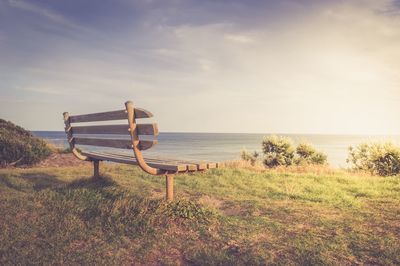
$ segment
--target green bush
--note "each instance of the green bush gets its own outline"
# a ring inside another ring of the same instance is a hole
[[[255,151],[251,154],[247,151],[246,150],[242,150],[241,155],[241,159],[245,161],[247,161],[251,163],[251,165],[254,165],[257,160],[257,159],[259,156],[259,154]]]
[[[295,161],[296,164],[313,164],[322,165],[327,164],[327,157],[324,153],[317,151],[314,147],[307,143],[301,143],[297,146],[296,151],[297,157]]]
[[[38,162],[47,157],[51,154],[51,151],[47,145],[43,140],[33,137],[31,133],[20,127],[8,121],[0,119],[0,166],[14,165],[18,166],[23,165],[30,165]]]
[[[352,164],[353,169],[360,170],[368,171],[374,174],[383,176],[387,176],[396,175],[400,173],[400,147],[395,146],[393,143],[375,143],[369,144],[363,143],[354,148],[349,146],[349,156],[347,160],[348,163]]]
[[[314,147],[309,144],[305,143],[300,143],[295,149],[293,143],[291,139],[285,137],[273,136],[269,136],[264,138],[262,145],[264,156],[263,162],[265,166],[272,168],[272,167],[283,166],[311,164],[316,164],[320,165],[327,164],[327,157],[324,153],[317,151]],[[244,157],[242,152],[242,159]]]
[[[289,138],[276,136],[269,136],[265,137],[262,143],[262,150],[264,154],[264,158],[263,163],[268,167],[274,167],[283,165],[284,166],[288,166],[293,164],[295,154],[295,150],[293,147],[293,142]]]

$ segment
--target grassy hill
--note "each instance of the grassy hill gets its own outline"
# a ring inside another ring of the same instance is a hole
[[[254,170],[233,168],[219,169],[198,174],[177,176],[175,180],[176,200],[169,204],[160,199],[164,196],[165,178],[146,175],[136,167],[116,165],[106,165],[102,167],[104,176],[97,180],[90,179],[92,167],[62,168],[0,169],[0,264],[95,264],[191,264],[195,265],[212,264],[218,265],[293,264],[370,264],[391,265],[400,264],[400,177],[375,177],[338,172],[305,173],[270,171],[262,172]]]

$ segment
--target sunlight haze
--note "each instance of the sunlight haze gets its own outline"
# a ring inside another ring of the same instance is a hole
[[[32,130],[63,130],[62,111],[79,114],[99,111],[123,109],[125,100],[131,100],[138,106],[152,111],[162,132],[227,132],[272,133],[364,134],[400,134],[400,1],[143,1],[26,1],[10,0],[0,2],[0,117]]]

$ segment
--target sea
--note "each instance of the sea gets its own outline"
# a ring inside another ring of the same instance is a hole
[[[148,150],[143,152],[145,155],[158,157],[178,159],[187,159],[211,161],[223,161],[239,159],[242,150],[246,150],[250,152],[256,151],[261,154],[261,144],[264,137],[272,134],[232,133],[183,133],[161,132],[157,138],[159,143]],[[400,135],[385,136],[383,135],[324,135],[302,134],[274,134],[291,138],[295,144],[302,142],[306,142],[313,145],[316,149],[325,153],[328,157],[328,161],[331,166],[335,168],[348,168],[349,166],[346,161],[348,157],[348,150],[350,146],[355,146],[365,142],[386,142],[390,141],[396,144],[400,145]],[[49,142],[60,147],[69,147],[64,131],[32,131],[35,136],[43,138]],[[109,148],[105,148],[89,146],[81,146],[82,149],[97,151],[122,151]],[[127,154],[132,154],[131,150],[121,150]]]

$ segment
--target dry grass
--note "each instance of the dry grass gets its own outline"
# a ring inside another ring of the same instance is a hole
[[[251,164],[251,162],[243,160],[233,160],[224,162],[223,166],[229,168],[241,169],[245,169],[260,172],[288,173],[303,173],[323,175],[344,174],[348,173],[349,174],[363,176],[373,176],[368,172],[357,170],[337,169],[332,167],[328,165],[321,165],[309,164],[286,166],[281,166],[274,168],[269,168],[265,167],[261,161],[256,161],[255,164]]]
[[[263,164],[259,161],[257,161],[253,164],[251,164],[251,162],[243,160],[232,160],[230,161],[225,161],[222,165],[223,167],[241,169],[246,169],[255,171],[259,172],[263,172],[267,170]]]
[[[146,175],[138,167],[104,164],[101,168],[103,174],[101,179],[91,179],[91,167],[8,169],[0,169],[0,265],[46,264],[155,265],[339,265],[400,265],[400,177],[388,177],[362,176],[348,172],[314,168],[310,174],[305,168],[269,170],[254,168],[242,162],[229,162],[226,168],[188,175],[182,175],[175,178],[176,201],[169,205],[160,199],[165,189],[164,178]]]

